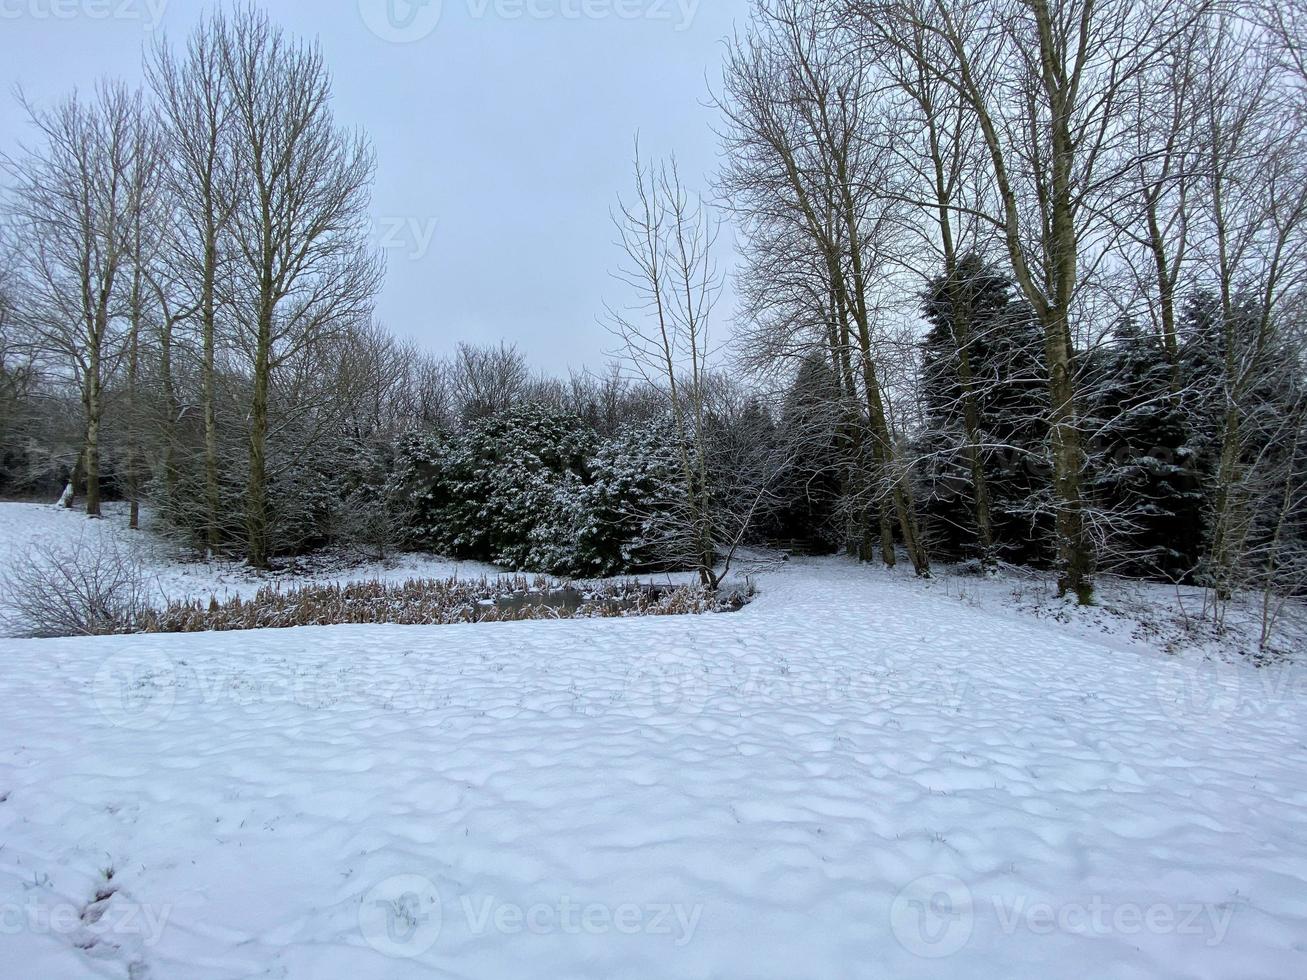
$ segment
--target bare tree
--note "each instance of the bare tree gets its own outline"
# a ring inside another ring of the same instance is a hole
[[[682,183],[675,159],[654,167],[641,160],[637,146],[634,169],[635,185],[633,200],[620,203],[613,219],[625,260],[614,276],[634,292],[637,304],[625,311],[609,307],[609,327],[620,342],[627,362],[641,380],[662,393],[673,430],[682,498],[674,502],[672,526],[664,528],[661,550],[665,557],[689,561],[705,587],[716,589],[728,572],[751,517],[767,490],[760,487],[743,509],[743,520],[729,523],[709,466],[710,318],[721,287],[712,255],[717,230],[701,201],[692,197]],[[724,566],[719,568],[718,551],[724,556]]]
[[[1122,316],[1135,316],[1140,308],[1161,340],[1171,366],[1173,391],[1181,387],[1180,342],[1177,325],[1178,296],[1194,254],[1194,203],[1199,178],[1201,151],[1197,121],[1200,79],[1206,68],[1197,28],[1173,32],[1152,63],[1137,73],[1123,108],[1123,123],[1130,132],[1129,164],[1116,207],[1107,213],[1121,237],[1120,253],[1130,286],[1121,305]]]
[[[1285,417],[1267,411],[1261,392],[1286,369],[1286,323],[1301,313],[1295,308],[1307,283],[1307,147],[1294,106],[1294,89],[1285,83],[1275,50],[1267,51],[1253,26],[1224,14],[1206,18],[1198,43],[1203,67],[1198,93],[1196,170],[1199,176],[1195,208],[1202,225],[1198,249],[1204,280],[1214,284],[1220,303],[1221,411],[1209,576],[1219,596],[1229,598],[1238,581],[1255,533],[1259,497],[1267,487],[1264,452],[1257,449],[1281,441]]]
[[[216,379],[220,295],[218,282],[227,272],[225,243],[237,199],[232,156],[233,106],[225,52],[232,42],[231,27],[220,12],[201,22],[188,39],[184,59],[176,56],[163,38],[151,52],[144,66],[155,97],[167,147],[165,175],[175,211],[168,264],[155,285],[161,300],[177,308],[177,316],[166,315],[163,343],[167,369],[162,372],[170,384],[173,329],[182,322],[194,320],[200,337],[200,372],[204,443],[204,536],[211,550],[220,542],[219,456]],[[171,417],[179,410],[172,397]]]
[[[920,278],[919,292],[941,291],[948,310],[947,340],[952,343],[958,394],[956,415],[961,419],[963,449],[974,507],[973,516],[982,563],[989,565],[997,558],[987,474],[982,395],[989,379],[982,377],[973,362],[980,341],[971,291],[964,279],[964,265],[974,256],[987,255],[992,250],[994,230],[976,216],[993,210],[992,187],[984,178],[983,142],[973,115],[955,87],[945,83],[926,65],[949,60],[948,49],[938,36],[917,21],[886,22],[859,17],[853,19],[853,42],[873,58],[884,78],[887,122],[881,140],[882,153],[896,162],[896,181],[884,189],[910,206],[902,217],[905,242],[919,246],[905,249],[900,263]],[[891,25],[899,32],[881,35]],[[942,268],[942,282],[934,279]]]
[[[1290,78],[1297,91],[1300,112],[1307,108],[1303,101],[1307,99],[1307,7],[1302,0],[1256,0],[1250,7],[1251,19],[1258,24],[1269,34],[1271,52],[1278,65]]]
[[[231,226],[237,263],[227,290],[252,371],[252,396],[249,415],[249,458],[246,502],[247,558],[254,567],[266,567],[269,556],[268,445],[270,396],[274,372],[302,349],[369,318],[381,275],[380,262],[366,246],[367,208],[375,161],[365,138],[336,129],[330,109],[330,82],[319,48],[289,39],[261,13],[246,9],[233,18],[221,54],[232,100],[233,163],[238,187]]]
[[[31,351],[22,341],[18,329],[15,291],[18,285],[17,264],[5,237],[0,237],[0,453],[7,453],[20,436],[20,416],[25,412],[36,377],[36,372]],[[1,479],[10,474],[0,474]]]
[[[461,342],[449,366],[448,380],[460,421],[469,422],[484,419],[507,409],[523,398],[531,381],[530,370],[523,355],[515,346],[504,343],[494,346],[478,346]]]
[[[839,456],[833,463],[839,474],[843,541],[848,553],[870,561],[873,556],[873,525],[886,532],[882,554],[889,565],[895,561],[892,531],[887,520],[873,521],[869,511],[878,509],[875,494],[867,493],[871,475],[867,457],[868,429],[855,366],[859,354],[852,338],[852,323],[831,280],[827,259],[805,228],[765,212],[755,217],[740,205],[740,188],[736,184],[734,195],[746,260],[735,277],[741,312],[737,320],[735,351],[738,362],[757,377],[784,386],[815,356],[826,364],[837,384],[827,392],[831,399],[820,418],[801,428],[820,442],[829,421],[838,432]]]
[[[609,438],[617,436],[624,426],[656,418],[661,412],[661,397],[658,391],[644,383],[635,383],[623,370],[620,362],[611,361],[603,373],[571,371],[563,394],[562,407],[589,423],[602,437]]]
[[[156,314],[155,293],[151,286],[151,279],[161,244],[161,230],[166,227],[166,195],[158,185],[163,148],[159,132],[148,113],[141,113],[137,119],[136,151],[128,176],[136,206],[131,214],[127,245],[127,294],[124,314],[127,322],[125,342],[126,384],[124,484],[129,502],[129,528],[139,530],[141,501],[148,474],[148,462],[145,444],[146,400],[143,390],[144,383],[143,346],[149,339],[148,320]]]
[[[409,427],[421,431],[440,431],[452,426],[456,415],[456,403],[449,365],[442,360],[424,353],[409,363],[409,380],[406,386],[404,414],[409,423]]]
[[[747,223],[768,230],[750,240],[757,250],[772,249],[790,239],[809,243],[799,254],[819,258],[830,295],[824,305],[832,344],[855,372],[866,417],[869,453],[876,482],[883,558],[894,564],[893,516],[916,573],[929,575],[929,556],[918,527],[911,485],[898,454],[881,360],[884,343],[878,343],[880,304],[890,273],[889,251],[897,230],[900,202],[881,190],[889,182],[888,163],[874,134],[877,121],[868,61],[838,43],[823,5],[794,0],[759,2],[756,33],[732,46],[727,61],[724,97],[718,101],[729,123],[725,138],[731,164],[722,179],[724,191]],[[819,289],[812,289],[812,301],[823,304]]]
[[[1138,81],[1189,26],[1202,3],[1166,4],[1150,0],[851,0],[845,6],[933,79],[952,90],[971,113],[989,159],[985,179],[993,182],[998,207],[976,210],[1000,234],[1017,283],[1041,322],[1050,382],[1052,453],[1061,589],[1092,602],[1094,549],[1081,488],[1085,454],[1079,420],[1074,338],[1077,310],[1112,237],[1106,215],[1132,165],[1130,128],[1122,123]],[[923,48],[923,33],[934,42]]]
[[[30,340],[74,379],[80,391],[84,416],[84,433],[78,467],[85,478],[87,515],[100,516],[101,436],[107,379],[119,365],[125,296],[123,274],[129,262],[133,227],[142,189],[132,177],[144,152],[141,98],[119,83],[103,82],[90,102],[75,94],[49,111],[20,98],[44,144],[4,163],[15,181],[11,208],[25,261],[22,314]],[[71,503],[73,487],[64,497]]]
[[[349,326],[328,346],[330,375],[343,431],[349,439],[360,442],[371,438],[392,437],[403,432],[407,427],[413,368],[422,361],[422,354],[413,344],[399,342],[379,323],[369,322]]]
[[[0,622],[17,635],[44,637],[110,635],[132,631],[139,616],[148,611],[153,587],[141,553],[108,535],[84,534],[69,544],[58,541],[36,540],[0,577],[9,606],[0,615]]]
[[[178,392],[175,364],[178,349],[177,335],[181,325],[193,317],[196,309],[183,306],[184,298],[176,296],[168,269],[176,239],[172,222],[173,212],[167,186],[160,181],[159,192],[165,202],[159,210],[163,228],[160,232],[160,246],[154,262],[143,267],[145,284],[156,313],[157,336],[156,340],[157,414],[160,467],[162,471],[163,507],[169,520],[175,521],[184,509],[180,497],[181,468],[179,458],[183,448],[180,427],[186,408]],[[202,536],[211,549],[214,545],[214,515],[205,505]],[[206,376],[211,372],[211,366],[201,369]],[[205,412],[206,422],[210,413]]]

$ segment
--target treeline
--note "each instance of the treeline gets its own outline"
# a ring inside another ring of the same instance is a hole
[[[88,514],[100,513],[105,438],[114,427],[114,477],[134,508],[150,483],[166,515],[196,530],[208,548],[221,548],[239,539],[251,564],[265,566],[288,525],[282,490],[323,426],[335,421],[331,375],[350,374],[354,334],[367,330],[383,267],[367,244],[367,211],[374,159],[366,139],[335,126],[329,78],[318,47],[290,39],[252,8],[208,17],[179,51],[160,43],[145,55],[146,91],[105,80],[90,96],[75,94],[53,107],[40,107],[19,96],[39,137],[36,145],[4,161],[12,184],[6,201],[14,284],[6,284],[23,364],[6,350],[5,379],[30,401],[76,394],[83,423],[66,497],[84,493]]]
[[[936,555],[1053,563],[1065,591],[1090,602],[1095,572],[1104,569],[1206,583],[1221,597],[1249,584],[1301,591],[1304,581],[1304,222],[1307,218],[1307,82],[1301,58],[1304,21],[1282,5],[1212,0],[757,0],[749,28],[730,43],[720,104],[728,162],[719,185],[742,232],[748,331],[740,350],[758,368],[788,371],[800,359],[829,376],[831,418],[843,419],[840,483],[849,540],[863,556],[906,554],[921,575]]]
[[[698,360],[684,386],[635,373],[548,379],[536,375],[513,348],[461,346],[451,358],[435,358],[389,334],[371,319],[383,269],[367,238],[373,155],[365,136],[340,129],[332,115],[330,78],[317,46],[286,35],[256,9],[211,12],[178,49],[161,41],[146,52],[141,92],[111,81],[46,108],[19,97],[37,135],[33,144],[3,161],[9,180],[0,266],[0,493],[55,495],[97,517],[106,495],[130,501],[133,528],[147,500],[164,525],[202,551],[242,557],[254,566],[330,544],[378,552],[411,546],[566,573],[610,573],[638,567],[687,567],[715,586],[735,550],[781,520],[773,484],[788,450],[761,399]]]
[[[0,492],[58,494],[96,514],[104,492],[153,506],[165,523],[203,550],[243,556],[255,565],[324,545],[418,548],[577,575],[669,566],[692,568],[714,587],[741,546],[765,542],[909,565],[926,576],[937,559],[1056,567],[1064,591],[1089,602],[1099,571],[1205,584],[1220,598],[1256,586],[1272,604],[1307,587],[1307,401],[1304,362],[1307,81],[1300,58],[1303,25],[1278,7],[1181,0],[758,0],[748,27],[730,43],[719,94],[725,162],[716,189],[739,233],[743,310],[722,361],[713,307],[723,281],[713,262],[718,217],[684,187],[675,163],[636,162],[633,192],[616,208],[620,280],[634,305],[608,313],[624,364],[601,377],[540,378],[511,347],[466,347],[441,360],[397,340],[371,320],[382,271],[366,240],[372,156],[366,139],[335,126],[322,56],[250,10],[210,15],[178,51],[160,44],[147,53],[144,92],[109,83],[50,109],[27,105],[39,142],[10,159],[0,305]]]

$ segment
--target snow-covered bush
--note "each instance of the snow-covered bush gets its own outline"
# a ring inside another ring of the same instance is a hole
[[[552,407],[531,404],[500,413],[461,433],[412,436],[401,445],[395,475],[408,519],[407,544],[452,556],[571,576],[612,575],[649,566],[654,559],[648,546],[658,519],[678,496],[674,446],[666,422],[646,422],[629,426],[605,442],[578,416]]]
[[[149,604],[149,581],[142,558],[131,548],[107,535],[85,534],[70,543],[38,541],[9,566],[2,583],[8,606],[2,613],[7,630],[16,634],[37,637],[108,635],[132,631]]]
[[[578,526],[576,510],[584,505],[581,490],[588,480],[588,466],[598,443],[593,430],[572,413],[530,403],[501,412],[454,436],[431,435],[412,438],[401,447],[400,477],[413,510],[412,543],[457,557],[493,561],[511,567],[570,573],[570,548]]]
[[[684,496],[670,422],[664,419],[631,424],[602,446],[591,465],[592,482],[584,488],[577,512],[584,519],[576,534],[575,565],[582,574],[611,575],[650,567],[659,563],[657,543],[667,533],[664,519]]]
[[[535,495],[537,510],[532,519],[520,526],[529,527],[523,555],[524,567],[544,570],[554,574],[575,576],[594,573],[594,562],[587,559],[582,536],[593,523],[588,496],[589,488],[580,472],[568,471],[542,492]]]

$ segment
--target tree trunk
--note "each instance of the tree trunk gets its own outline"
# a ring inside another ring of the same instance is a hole
[[[892,522],[889,511],[885,506],[881,505],[878,509],[878,520],[882,560],[884,565],[889,568],[894,568],[897,564],[897,557]]]
[[[876,474],[892,503],[899,522],[902,538],[917,575],[928,577],[930,573],[929,560],[921,544],[910,492],[892,472],[894,449],[872,355],[871,339],[861,275],[862,266],[855,239],[851,247],[853,267],[853,295],[849,296],[849,285],[840,266],[838,256],[828,251],[827,264],[831,280],[836,284],[843,308],[849,311],[856,326],[856,337],[862,362],[862,379],[872,441]],[[896,561],[892,544],[892,531],[886,539],[886,508],[883,502],[878,505],[882,513],[882,558],[892,568]],[[857,232],[852,224],[848,230],[851,236]]]
[[[140,526],[140,498],[143,481],[141,472],[140,429],[139,400],[138,396],[140,331],[143,299],[143,279],[140,267],[141,248],[139,223],[138,219],[134,248],[131,306],[131,321],[128,345],[127,383],[128,391],[127,446],[125,471],[130,504],[129,529],[138,530]]]
[[[1171,369],[1172,393],[1179,393],[1181,380],[1178,339],[1176,331],[1175,304],[1175,280],[1166,251],[1166,243],[1158,221],[1156,199],[1154,195],[1149,197],[1147,207],[1147,218],[1150,250],[1153,258],[1158,283],[1160,323],[1164,350]]]
[[[268,567],[268,520],[266,474],[266,451],[271,355],[272,311],[266,308],[260,312],[258,338],[254,371],[249,450],[249,477],[246,508],[247,546],[247,560],[251,566],[262,569]]]
[[[165,310],[163,328],[160,339],[160,370],[164,410],[163,431],[163,459],[164,501],[170,517],[175,519],[177,511],[179,475],[177,461],[177,425],[179,410],[172,374],[172,352],[174,323]]]
[[[217,431],[215,404],[215,352],[216,312],[215,305],[216,249],[211,232],[206,245],[202,303],[203,352],[201,364],[205,459],[205,538],[210,551],[216,550],[221,543],[219,523],[220,494],[219,489]]]
[[[1091,549],[1085,526],[1080,481],[1084,458],[1076,415],[1075,397],[1068,326],[1065,311],[1048,318],[1045,327],[1045,344],[1049,370],[1052,401],[1051,424],[1053,459],[1053,479],[1057,507],[1058,557],[1060,570],[1059,589],[1062,594],[1074,593],[1081,604],[1090,605],[1093,595],[1093,565]]]
[[[90,352],[90,366],[87,374],[85,399],[86,425],[82,458],[84,463],[84,472],[86,488],[86,512],[89,517],[101,517],[99,439],[102,411],[102,395],[100,389],[100,354],[97,346],[93,346]]]
[[[873,354],[860,240],[855,206],[848,188],[843,158],[839,160],[839,185],[844,201],[843,216],[851,264],[853,296],[845,298],[857,328],[857,337],[863,364],[863,377],[869,417],[882,481],[889,490],[906,550],[918,576],[930,577],[929,559],[920,538],[911,491],[893,471],[894,445],[878,382]],[[831,256],[832,273],[844,290],[848,288],[836,256]]]

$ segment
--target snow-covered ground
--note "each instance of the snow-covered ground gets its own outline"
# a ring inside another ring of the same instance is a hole
[[[502,575],[501,570],[481,563],[449,561],[422,555],[403,555],[387,562],[352,563],[347,567],[332,568],[326,561],[308,572],[257,573],[244,564],[221,560],[199,561],[189,552],[150,532],[148,514],[144,532],[130,532],[127,527],[128,515],[123,504],[107,504],[103,520],[88,520],[82,511],[41,504],[0,502],[0,568],[10,568],[24,559],[33,547],[49,542],[65,548],[108,536],[140,553],[149,570],[149,586],[158,599],[206,599],[213,596],[221,600],[236,595],[251,597],[260,587],[277,582],[287,585],[311,581],[368,580],[397,581],[415,578],[477,577]],[[0,596],[0,614],[5,610]]]
[[[302,977],[778,978],[929,977],[1295,978],[1307,976],[1307,667],[1159,652],[1138,632],[998,600],[1007,586],[942,577],[932,584],[839,560],[795,562],[760,576],[761,596],[740,614],[685,618],[543,622],[429,628],[339,627],[238,634],[0,642],[0,976],[173,978]],[[0,506],[0,548],[38,519]],[[211,588],[207,564],[194,571],[196,588]]]

